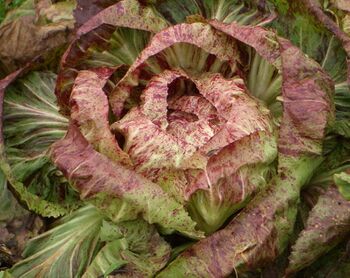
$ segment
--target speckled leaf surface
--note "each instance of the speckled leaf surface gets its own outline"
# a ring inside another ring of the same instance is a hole
[[[70,68],[77,66],[83,57],[86,57],[87,51],[91,46],[95,45],[104,46],[117,27],[125,27],[153,32],[156,32],[167,26],[166,22],[148,7],[140,5],[139,1],[133,0],[129,1],[123,0],[101,11],[87,21],[77,30],[75,39],[70,44],[61,58],[61,68],[59,73],[55,91],[59,104],[63,110],[67,113],[69,99],[73,81],[77,74]]]
[[[59,141],[52,146],[51,155],[52,159],[55,164],[74,185],[79,192],[82,199],[90,200],[102,198],[98,206],[102,208],[107,215],[112,218],[121,212],[113,209],[113,198],[121,199],[133,207],[132,214],[126,216],[130,219],[135,219],[139,214],[150,223],[157,223],[167,228],[174,229],[191,236],[200,236],[201,233],[194,229],[195,224],[181,205],[172,198],[158,186],[135,172],[118,163],[111,160],[94,150],[74,125],[70,125],[68,134],[63,140]]]
[[[350,231],[350,202],[344,199],[339,192],[336,187],[332,185],[320,196],[316,204],[312,209],[309,215],[305,229],[302,231],[292,249],[292,252],[289,258],[290,262],[286,272],[289,274],[299,271],[312,263],[322,255],[333,248],[339,243],[346,238]]]
[[[75,80],[70,99],[71,113],[71,119],[79,126],[80,130],[89,143],[93,145],[95,150],[105,155],[112,160],[117,161],[125,165],[130,165],[131,163],[129,156],[121,150],[113,134],[111,133],[108,119],[109,107],[108,100],[103,88],[111,74],[115,71],[115,69],[105,68],[97,68],[97,69],[88,71],[88,70],[79,72],[77,77]]]
[[[328,101],[329,95],[332,91],[332,84],[327,76],[316,63],[312,63],[308,58],[302,55],[298,49],[281,39],[277,39],[277,43],[259,53],[272,63],[281,55],[281,68],[283,76],[283,98],[287,100],[284,104],[283,119],[278,144],[280,151],[278,170],[279,176],[272,180],[267,190],[258,195],[228,226],[194,245],[183,253],[162,272],[158,277],[171,277],[171,275],[191,275],[198,277],[209,275],[215,277],[222,277],[228,275],[236,270],[243,271],[260,266],[275,259],[284,249],[292,232],[296,215],[296,205],[298,201],[300,188],[310,176],[321,160],[314,155],[321,152],[319,142],[323,137],[327,121],[331,114],[331,107]],[[258,27],[256,34],[253,27],[249,27],[252,33],[247,32],[247,27],[240,27],[235,24],[225,25],[214,23],[223,30],[235,36],[237,32],[241,37],[245,30],[247,36],[243,36],[244,42],[257,48],[258,53],[260,44],[266,45],[270,39],[263,35],[265,30]],[[306,113],[297,110],[295,106],[299,101],[301,105],[309,100],[313,97],[314,108]],[[289,128],[297,130],[300,141],[296,141],[285,132]],[[301,119],[307,115],[311,118],[308,119],[316,123],[311,126],[305,127]],[[294,57],[300,57],[299,63],[290,67]],[[300,151],[294,152],[294,146],[299,143]],[[301,85],[300,87],[290,86],[290,82]],[[320,118],[319,109],[325,112]],[[310,142],[304,146],[302,139]],[[309,74],[309,79],[304,78],[305,74]],[[284,80],[288,76],[289,80]],[[241,28],[242,32],[238,32]]]

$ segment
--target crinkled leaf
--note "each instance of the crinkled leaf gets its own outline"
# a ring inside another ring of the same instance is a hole
[[[108,236],[108,241],[106,244],[96,256],[94,260],[87,270],[83,277],[97,277],[101,275],[106,275],[114,270],[115,275],[121,274],[124,277],[151,277],[162,268],[163,268],[169,259],[171,250],[169,245],[159,236],[154,226],[149,225],[147,222],[140,220],[124,222],[117,225],[113,225],[104,221],[101,231],[101,239]]]
[[[82,199],[91,200],[110,217],[116,219],[120,211],[114,208],[113,200],[117,199],[121,199],[131,208],[130,215],[125,215],[126,219],[134,219],[140,214],[150,223],[157,223],[165,227],[177,230],[190,236],[197,236],[201,234],[194,229],[194,223],[185,211],[183,207],[161,189],[158,185],[153,183],[135,172],[120,164],[110,160],[93,149],[75,126],[71,125],[67,136],[52,146],[51,156],[53,161],[57,166],[72,183],[79,192]]]
[[[89,143],[93,145],[95,150],[115,161],[118,161],[125,165],[130,165],[131,163],[130,159],[127,154],[122,151],[110,130],[108,118],[109,107],[107,97],[104,92],[103,88],[108,79],[115,69],[103,68],[99,68],[92,71],[80,71],[75,81],[72,91],[70,100],[71,110],[71,118],[79,127],[82,133]]]
[[[78,65],[82,58],[86,57],[87,52],[89,48],[96,45],[101,46],[105,45],[117,27],[124,27],[153,32],[156,32],[167,26],[167,23],[149,7],[141,5],[137,0],[123,0],[101,11],[87,21],[77,30],[77,34],[75,39],[70,45],[62,57],[61,62],[61,68],[55,90],[60,105],[66,113],[72,84],[76,74],[71,68]]]
[[[50,22],[42,24],[35,15],[36,11],[35,10],[36,6],[33,6],[33,14],[22,14],[13,20],[12,21],[8,21],[0,26],[0,62],[4,65],[8,72],[10,72],[22,66],[37,56],[49,53],[52,56],[57,47],[61,46],[68,42],[69,30],[72,30],[73,26],[73,20],[72,16],[62,17],[57,19],[51,18]],[[65,10],[62,13],[72,14],[73,10],[73,6]],[[41,10],[44,18],[44,14],[48,15],[46,11]],[[47,57],[51,59],[53,57]]]
[[[350,203],[343,198],[335,186],[330,186],[319,198],[316,204],[312,209],[309,215],[305,229],[300,233],[296,242],[292,248],[292,252],[289,258],[289,265],[286,271],[288,273],[294,273],[311,264],[321,256],[330,250],[343,240],[344,240],[350,230]]]
[[[114,114],[119,117],[122,111],[125,102],[130,95],[133,87],[138,84],[139,75],[140,73],[139,69],[149,58],[174,45],[180,43],[184,43],[194,45],[211,54],[216,56],[219,60],[228,62],[232,70],[236,69],[236,64],[239,59],[237,50],[237,46],[234,41],[227,36],[211,28],[208,24],[202,23],[195,23],[189,24],[185,23],[173,26],[158,32],[152,39],[147,47],[142,51],[137,59],[132,65],[124,77],[110,94],[110,101]],[[184,69],[183,65],[176,65],[175,63],[174,67],[179,66]],[[209,57],[205,56],[203,62]]]
[[[179,256],[164,270],[156,277],[174,277],[191,275],[195,277],[211,276],[216,277],[224,277],[235,271],[242,272],[264,266],[273,260],[284,250],[293,231],[293,224],[295,220],[299,195],[297,188],[309,177],[310,173],[320,162],[310,159],[305,159],[303,162],[300,158],[295,160],[294,164],[289,165],[295,167],[293,171],[294,176],[282,179],[278,177],[270,181],[269,187],[254,198],[245,208],[242,212],[231,221],[229,225],[195,244]]]
[[[141,105],[131,110],[120,120],[112,126],[125,136],[124,150],[129,154],[135,166],[136,171],[158,183],[165,190],[182,202],[189,199],[191,195],[199,189],[203,189],[203,193],[198,193],[192,203],[191,211],[199,224],[208,232],[215,230],[236,210],[250,198],[264,182],[264,172],[267,172],[267,165],[274,160],[277,150],[268,112],[246,93],[242,80],[238,78],[226,79],[215,73],[192,75],[179,70],[166,71],[152,77],[146,88],[141,94]],[[181,95],[174,97],[169,94],[169,84],[183,76],[192,81],[198,90],[198,96]],[[249,168],[237,173],[240,168],[249,164],[258,169],[254,174]],[[254,145],[256,156],[248,152]],[[262,149],[256,150],[255,144],[260,145]],[[251,141],[244,138],[252,136]],[[244,142],[236,144],[240,139]],[[248,180],[251,175],[251,185]],[[173,110],[168,111],[167,106]],[[192,118],[197,116],[198,120]]]
[[[322,70],[319,65],[302,55],[300,51],[285,40],[276,37],[268,31],[258,27],[240,27],[236,24],[226,25],[212,20],[211,25],[233,36],[252,47],[263,57],[281,69],[283,78],[282,86],[284,102],[283,118],[281,126],[279,145],[280,152],[278,164],[279,175],[272,180],[268,189],[257,195],[239,215],[233,219],[228,226],[194,245],[172,262],[165,270],[160,273],[159,277],[175,277],[175,275],[191,275],[201,277],[209,274],[215,276],[226,276],[235,270],[244,271],[261,266],[275,259],[285,248],[293,230],[296,214],[300,188],[310,177],[315,169],[320,164],[321,158],[314,155],[321,154],[321,143],[328,120],[331,114],[329,96],[332,92],[332,84],[329,77]],[[281,65],[275,62],[281,55]],[[309,124],[305,126],[305,119]],[[311,109],[310,102],[314,104]]]

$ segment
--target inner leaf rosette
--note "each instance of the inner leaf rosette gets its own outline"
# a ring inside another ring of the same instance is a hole
[[[113,81],[121,68],[102,67],[78,72],[70,96],[70,104],[71,118],[94,149],[110,159],[119,163],[144,178],[176,202],[188,212],[198,228],[208,233],[215,231],[235,212],[244,206],[257,193],[266,186],[275,170],[274,161],[277,155],[276,134],[272,116],[262,101],[251,95],[247,87],[242,65],[240,42],[217,30],[206,23],[194,22],[180,24],[164,29],[153,36],[145,49],[141,52],[125,74],[113,88]],[[73,175],[61,161],[64,155],[54,151],[53,157],[56,164],[72,179]],[[113,219],[135,218],[137,213],[126,205],[124,213],[113,214]],[[103,190],[90,190],[84,194],[85,189],[79,188],[83,198],[92,197],[91,192],[97,194]],[[86,178],[97,187],[97,179],[90,175]],[[108,124],[115,119],[111,127],[118,140],[114,139]],[[115,192],[115,197],[126,201],[125,196]],[[150,221],[159,223],[156,216]],[[109,107],[114,114],[111,118]],[[187,57],[181,59],[181,53]],[[132,196],[130,203],[135,202]]]

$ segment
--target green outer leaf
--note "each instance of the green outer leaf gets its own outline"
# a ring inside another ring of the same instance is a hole
[[[127,249],[127,242],[123,239],[119,239],[107,243],[97,254],[85,272],[82,277],[85,278],[94,278],[99,277],[103,274],[103,277],[108,277],[108,275],[116,269],[118,269],[126,265],[128,262],[120,256],[121,252]]]
[[[350,178],[349,169],[347,172],[343,172],[334,175],[334,181],[337,186],[339,191],[341,194],[345,199],[350,201]]]
[[[334,102],[335,100],[336,114],[336,120],[332,126],[331,129],[332,132],[338,134],[347,138],[350,138],[350,86],[345,81],[335,85],[335,97]]]
[[[66,278],[80,277],[91,261],[98,247],[99,233],[103,218],[93,206],[86,206],[63,218],[55,223],[55,227],[32,239],[27,245],[23,253],[24,259],[14,265],[10,272],[15,277],[24,277],[28,278],[32,277],[55,278],[68,277]]]
[[[6,178],[1,169],[0,172],[0,222],[3,221],[9,221],[13,218],[18,216],[21,215],[26,212],[18,203],[8,188],[8,186]]]
[[[350,202],[346,201],[340,194],[335,186],[330,186],[319,198],[316,204],[312,209],[309,215],[306,226],[299,236],[296,242],[292,247],[292,252],[289,258],[289,265],[286,271],[287,274],[295,273],[299,271],[314,262],[322,255],[330,250],[343,240],[344,240],[350,231]]]
[[[28,15],[35,15],[35,9],[34,0],[22,0],[18,1],[10,1],[13,2],[17,2],[15,3],[11,3],[12,5],[7,7],[3,8],[5,9],[8,8],[6,9],[12,8],[6,14],[6,15],[1,23],[1,18],[0,21],[0,26],[1,26],[16,19],[17,18]],[[6,6],[6,4],[2,3],[2,5]],[[5,0],[1,1],[1,2],[5,2],[3,1]]]
[[[104,221],[101,230],[100,236],[102,241],[107,241],[105,245],[97,255],[83,276],[85,278],[92,277],[90,278],[98,277],[102,275],[106,275],[111,272],[121,273],[125,277],[151,277],[162,268],[165,266],[170,257],[171,249],[169,245],[164,239],[159,236],[155,227],[140,219],[136,220],[119,223],[117,225]]]
[[[2,146],[3,150],[1,162],[1,167],[11,185],[18,194],[19,198],[25,203],[28,208],[44,216],[51,216],[56,217],[66,214],[74,205],[74,192],[70,191],[68,183],[49,162],[46,152],[49,145],[63,136],[68,123],[66,118],[63,117],[58,113],[53,92],[53,88],[55,80],[55,75],[51,73],[32,72],[21,79],[12,86],[6,90],[6,94],[4,98],[4,112],[2,124],[5,142]],[[67,203],[62,205],[62,190],[64,189]]]
[[[0,278],[13,278],[13,276],[7,271],[0,271]]]

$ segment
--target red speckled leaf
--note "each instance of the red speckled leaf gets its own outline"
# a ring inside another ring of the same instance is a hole
[[[151,57],[172,46],[177,43],[186,43],[194,45],[215,56],[222,61],[227,61],[233,70],[235,69],[237,60],[239,60],[238,51],[236,44],[231,38],[215,30],[207,24],[198,22],[191,24],[183,23],[170,27],[159,32],[153,37],[149,44],[141,53],[135,62],[130,68],[128,72],[111,94],[110,100],[113,111],[116,116],[120,116],[124,105],[125,100],[129,97],[132,88],[137,82],[140,67]]]
[[[226,24],[216,20],[210,20],[209,22],[213,27],[254,48],[259,55],[263,57],[271,63],[277,66],[281,63],[279,61],[280,55],[279,50],[279,46],[276,35],[274,32],[258,26],[241,26],[234,22],[230,24]]]
[[[179,256],[164,270],[156,277],[225,277],[236,271],[241,272],[261,266],[275,259],[281,250],[276,244],[280,235],[277,225],[287,233],[291,233],[291,225],[287,222],[295,220],[293,216],[296,212],[295,206],[297,201],[297,192],[293,191],[289,191],[291,187],[278,186],[276,183],[271,185],[270,190],[264,192],[251,202],[248,205],[228,226],[195,244]],[[290,216],[288,218],[286,207],[287,203],[294,212],[289,211]]]
[[[217,132],[194,156],[198,159],[206,160],[226,146],[244,137],[257,131],[265,131],[272,132],[271,117],[270,119],[269,111],[248,95],[243,80],[239,78],[227,79],[223,78],[220,74],[210,74],[195,82],[200,93],[215,107],[218,112],[218,116],[223,119],[224,123]],[[184,164],[192,165],[192,158]]]
[[[130,156],[135,166],[135,170],[160,185],[168,192],[181,202],[188,201],[195,192],[202,189],[210,193],[202,199],[211,203],[207,208],[209,215],[202,215],[202,219],[215,218],[212,222],[213,226],[206,230],[217,229],[239,205],[246,201],[259,190],[264,180],[264,172],[276,155],[277,151],[273,129],[269,112],[247,93],[242,79],[238,78],[225,79],[219,73],[188,74],[180,70],[165,70],[160,74],[153,77],[141,95],[142,102],[139,107],[134,107],[120,120],[112,126],[123,133],[126,139],[124,149]],[[170,94],[169,85],[178,78],[185,78],[192,81],[196,87],[187,95]],[[256,173],[250,173],[252,178],[243,178],[248,171],[236,173],[241,167],[255,163],[260,164],[256,169]],[[223,202],[226,207],[222,217],[217,209]],[[240,180],[247,181],[247,189],[244,184],[237,188]],[[235,145],[234,143],[244,138],[248,138]],[[211,206],[215,203],[213,211],[209,213]],[[199,201],[196,205],[203,208]],[[219,197],[226,195],[227,199]]]
[[[330,77],[321,69],[317,63],[310,59],[307,59],[298,48],[294,46],[288,41],[283,39],[278,39],[281,47],[282,67],[282,91],[284,112],[280,130],[280,136],[279,149],[283,154],[299,155],[303,153],[308,153],[321,154],[322,150],[322,141],[324,137],[325,128],[332,115],[333,108],[331,103],[331,97],[334,91],[334,84]]]
[[[245,43],[255,48],[259,54],[272,63],[279,67],[283,75],[284,116],[281,125],[279,148],[283,152],[279,157],[279,175],[272,180],[267,190],[257,195],[239,215],[233,219],[228,226],[189,248],[172,262],[158,277],[175,277],[175,272],[177,276],[216,277],[224,277],[235,271],[243,272],[252,269],[263,266],[275,259],[285,248],[292,233],[297,210],[296,206],[299,198],[300,187],[306,182],[320,162],[316,155],[321,152],[320,142],[323,138],[328,119],[332,113],[329,96],[333,90],[330,78],[323,72],[318,64],[311,61],[306,57],[294,46],[282,39],[277,38],[274,34],[257,27],[241,27],[235,24],[227,25],[213,21],[216,28],[235,37],[243,39]],[[302,106],[309,102],[309,107],[304,111],[298,110],[298,104]],[[287,138],[288,134],[287,129],[291,129],[295,133],[292,138]],[[281,55],[282,65],[276,62]],[[308,126],[303,125],[306,118],[308,122]]]
[[[330,186],[319,198],[316,204],[311,211],[309,215],[305,229],[301,233],[295,244],[292,248],[292,252],[289,258],[290,263],[287,269],[288,274],[294,273],[301,270],[315,261],[324,254],[329,251],[339,243],[346,238],[350,231],[350,202],[345,200],[341,195],[335,186]]]
[[[187,214],[182,206],[173,199],[158,186],[135,172],[95,151],[82,135],[76,126],[71,125],[65,138],[52,145],[51,154],[51,158],[56,165],[73,184],[80,193],[82,198],[94,201],[101,199],[98,206],[102,208],[106,214],[111,217],[117,215],[121,212],[113,206],[113,200],[121,199],[129,206],[133,207],[132,214],[129,219],[134,219],[141,214],[143,218],[150,223],[157,223],[167,228],[176,230],[193,237],[197,237],[202,234],[194,229],[195,224]],[[109,203],[109,207],[105,207]]]
[[[276,135],[267,131],[262,131],[253,133],[223,148],[220,152],[209,159],[208,164],[205,170],[196,172],[192,171],[195,175],[190,179],[185,196],[189,199],[189,209],[196,222],[200,223],[199,227],[209,233],[216,231],[227,219],[230,216],[248,203],[255,195],[266,187],[270,179],[269,173],[274,172],[273,167],[269,164],[276,159],[277,149]]]
[[[129,156],[121,150],[113,134],[111,133],[108,118],[109,107],[107,97],[104,92],[103,88],[108,79],[115,69],[105,68],[98,68],[91,71],[80,71],[76,79],[73,87],[70,101],[71,109],[71,119],[79,126],[80,130],[87,140],[93,146],[95,150],[105,155],[112,160],[117,161],[124,165],[130,165],[131,163]]]
[[[61,59],[61,66],[55,91],[59,103],[64,112],[67,112],[68,105],[72,82],[76,75],[75,71],[71,69],[77,66],[79,61],[86,55],[87,51],[91,46],[96,45],[100,47],[106,46],[108,40],[117,27],[125,27],[143,30],[152,32],[156,32],[168,26],[163,19],[150,8],[145,6],[141,6],[137,0],[123,0],[103,10],[91,18],[80,27],[77,31],[76,39],[70,45],[64,54]]]
[[[163,169],[178,167],[184,156],[188,156],[188,152],[193,152],[193,149],[182,140],[168,134],[144,115],[138,108],[134,108],[121,120],[113,124],[112,128],[115,128],[125,136],[124,151],[129,154],[137,171],[150,178],[155,174],[152,170],[156,171],[157,173]]]
[[[114,4],[120,0],[78,0],[76,9],[74,10],[75,26],[79,27],[92,17],[102,10],[113,4]]]
[[[123,133],[126,138],[125,151],[129,153],[138,170],[150,177],[145,171],[153,169],[159,174],[161,169],[186,169],[190,168],[199,169],[205,168],[207,162],[210,157],[226,146],[256,131],[265,131],[272,132],[268,111],[263,108],[245,92],[242,80],[238,78],[228,80],[223,78],[219,74],[209,73],[197,76],[191,76],[182,71],[165,71],[151,79],[141,96],[142,101],[141,108],[132,110],[112,126]],[[193,81],[203,99],[204,108],[208,109],[209,104],[212,112],[216,111],[218,123],[211,123],[209,119],[195,119],[193,114],[189,117],[189,104],[185,108],[185,112],[180,109],[167,115],[168,84],[180,77],[185,77]],[[191,193],[199,189],[193,186]],[[208,185],[203,185],[206,189]]]
[[[91,18],[83,25],[77,30],[77,37],[87,33],[96,28],[104,24],[111,25],[117,27],[123,27],[134,28],[148,31],[153,32],[157,32],[166,27],[168,25],[163,18],[159,16],[157,17],[153,10],[149,7],[145,6],[140,6],[139,1],[133,0],[126,1],[121,1],[105,9],[100,12],[95,16]]]
[[[283,78],[282,90],[283,102],[283,119],[281,124],[279,148],[282,153],[296,155],[304,153],[310,153],[321,154],[321,141],[324,135],[324,131],[328,121],[332,116],[333,107],[330,100],[331,96],[334,91],[334,85],[330,77],[322,70],[318,64],[305,56],[298,48],[294,46],[288,41],[278,37],[272,32],[260,27],[246,26],[240,26],[235,23],[229,24],[224,24],[213,20],[209,23],[216,28],[245,43],[252,47],[264,58],[281,70]]]
[[[169,109],[178,110],[180,110],[187,113],[196,115],[199,119],[214,120],[218,119],[217,118],[217,112],[214,106],[207,100],[203,97],[199,96],[182,96],[182,97],[174,99],[169,101],[168,106]]]

